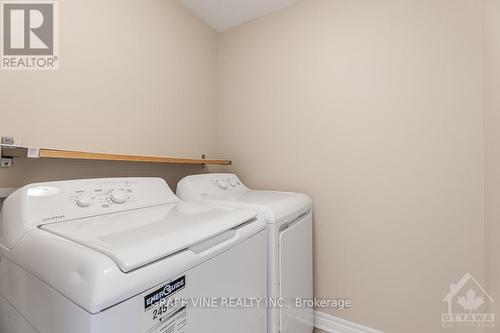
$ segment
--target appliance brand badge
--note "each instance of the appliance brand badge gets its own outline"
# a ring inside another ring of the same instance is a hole
[[[42,221],[43,223],[52,222],[66,218],[65,217],[65,215],[59,215],[50,217],[44,218],[42,218]]]
[[[166,298],[170,296],[179,291],[185,287],[185,275],[161,287],[144,297],[144,304],[145,310],[156,304]]]

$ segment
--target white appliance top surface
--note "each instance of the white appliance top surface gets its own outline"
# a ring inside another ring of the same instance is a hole
[[[90,313],[97,313],[165,281],[174,276],[210,259],[262,231],[266,224],[263,220],[255,217],[256,213],[251,210],[223,208],[200,204],[182,202],[170,189],[164,180],[159,178],[114,178],[110,179],[93,179],[32,184],[17,190],[6,199],[0,213],[0,254],[59,292]]]
[[[265,191],[247,190],[242,190],[231,193],[219,194],[212,197],[206,197],[210,203],[224,205],[239,208],[247,208],[255,210],[269,222],[280,222],[286,220],[290,217],[301,213],[309,209],[311,205],[311,200],[307,195],[298,193]]]
[[[212,204],[222,205],[241,208],[249,208],[255,210],[269,222],[280,222],[303,212],[311,208],[312,204],[311,198],[305,194],[300,193],[269,191],[262,191],[252,190],[245,186],[237,176],[233,174],[206,174],[186,177],[179,182],[177,189],[177,193],[180,198],[187,201],[200,202],[208,202]]]
[[[153,207],[89,218],[43,225],[42,229],[98,251],[110,257],[120,268],[125,273],[180,251],[253,219],[256,214],[249,210],[241,210],[217,208],[197,204],[181,203]]]

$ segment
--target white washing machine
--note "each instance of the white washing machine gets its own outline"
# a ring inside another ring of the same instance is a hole
[[[265,245],[265,221],[255,217],[255,211],[240,209],[217,208],[180,201],[161,178],[122,178],[67,181],[30,185],[17,190],[5,200],[0,216],[0,333],[168,333],[240,332],[253,333],[266,331],[266,309],[255,306],[234,309],[216,302],[223,298],[262,298],[266,296]],[[217,301],[200,303],[201,298]]]
[[[314,313],[312,308],[302,307],[295,307],[296,299],[313,300],[312,200],[307,195],[298,193],[263,191],[252,190],[245,186],[235,174],[205,174],[185,177],[177,185],[177,195],[183,200],[193,202],[203,202],[230,207],[253,209],[267,221],[266,227],[268,239],[268,296],[275,300],[286,300],[286,307],[282,304],[270,303],[268,314],[268,333],[311,333],[313,329]]]

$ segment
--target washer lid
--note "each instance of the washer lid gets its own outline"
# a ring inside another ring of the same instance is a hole
[[[181,202],[173,204],[140,209],[95,217],[44,225],[39,228],[98,251],[112,259],[123,272],[128,272],[135,269],[176,253],[242,224],[252,220],[256,215],[253,211],[236,209],[218,208],[198,204],[186,203]]]

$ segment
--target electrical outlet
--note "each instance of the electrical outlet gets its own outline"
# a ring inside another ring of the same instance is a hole
[[[13,166],[13,159],[11,158],[1,158],[0,161],[0,167],[4,168],[8,168]]]

